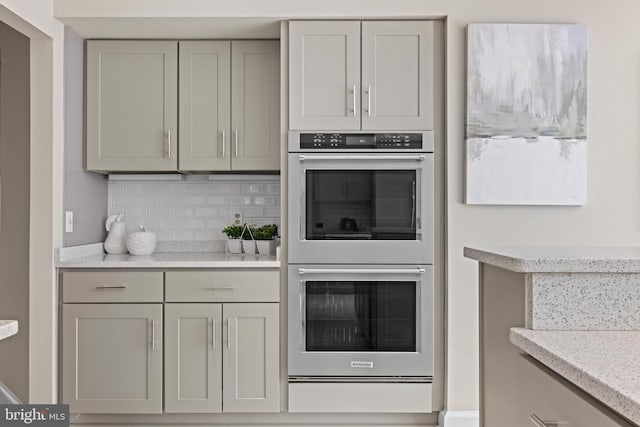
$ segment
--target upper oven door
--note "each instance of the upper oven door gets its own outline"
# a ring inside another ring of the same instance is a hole
[[[291,153],[289,157],[289,263],[388,264],[433,264],[433,218],[433,170],[434,164],[433,153],[329,153],[313,154]]]

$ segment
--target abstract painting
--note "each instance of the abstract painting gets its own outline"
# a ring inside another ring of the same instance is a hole
[[[466,174],[466,204],[524,205],[582,205],[586,204],[587,156],[586,122],[587,104],[587,32],[585,26],[558,24],[468,24],[467,65]]]

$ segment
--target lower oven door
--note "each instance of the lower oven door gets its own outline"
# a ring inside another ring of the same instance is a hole
[[[432,265],[410,266],[330,266],[290,265],[288,273],[288,371],[290,377],[433,377],[433,341],[434,331],[433,282],[433,269]]]

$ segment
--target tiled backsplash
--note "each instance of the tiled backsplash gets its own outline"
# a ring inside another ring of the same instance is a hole
[[[234,213],[240,212],[245,223],[258,225],[272,223],[280,225],[280,177],[276,175],[272,176],[248,176],[235,178],[231,175],[216,176],[198,175],[183,177],[183,181],[142,180],[108,181],[108,205],[109,215],[123,213],[128,231],[136,230],[142,224],[146,229],[156,232],[159,241],[211,241],[222,240],[226,237],[221,233],[222,229],[233,222]]]

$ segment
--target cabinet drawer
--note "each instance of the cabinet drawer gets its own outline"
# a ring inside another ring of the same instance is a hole
[[[519,394],[518,427],[534,427],[539,425],[529,418],[534,414],[543,422],[551,426],[576,427],[629,427],[634,426],[585,392],[527,355],[522,357],[521,381],[519,381]]]
[[[248,271],[191,271],[166,272],[166,302],[279,302],[279,271]]]
[[[65,272],[62,279],[63,303],[92,302],[103,303],[112,302],[163,302],[163,272],[122,272]]]

